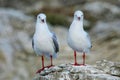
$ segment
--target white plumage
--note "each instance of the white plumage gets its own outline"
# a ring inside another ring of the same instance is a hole
[[[55,33],[50,32],[47,25],[46,20],[46,15],[42,13],[38,15],[37,18],[36,26],[35,31],[32,42],[33,48],[35,52],[38,56],[43,56],[41,57],[45,56],[49,58],[51,58],[52,61],[52,58],[52,57],[56,57],[56,53],[59,51],[59,47],[57,41],[57,39]],[[43,62],[44,64],[44,60],[42,60]],[[52,64],[52,63],[51,61],[51,66]],[[44,65],[43,66],[44,68]]]
[[[82,11],[75,11],[74,16],[74,18],[72,24],[70,26],[68,35],[68,39],[67,42],[68,40],[68,45],[75,51],[81,52],[84,53],[88,53],[91,47],[91,43],[89,35],[88,36],[87,32],[84,31],[83,26],[83,22],[84,16]]]
[[[56,43],[54,46],[53,38],[54,34],[50,32],[46,23],[46,18],[45,14],[39,14],[37,17],[36,27],[34,36],[33,37],[33,41],[34,45],[33,46],[34,50],[36,53],[36,54],[41,56],[44,55],[48,57],[50,57],[50,55],[56,55],[57,52],[56,52],[54,47],[56,46],[57,48]],[[44,22],[41,21],[44,20]],[[57,42],[57,39],[56,40]]]

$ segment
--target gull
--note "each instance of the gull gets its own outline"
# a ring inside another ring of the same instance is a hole
[[[53,66],[52,59],[53,57],[54,59],[57,55],[58,50],[59,52],[59,46],[57,40],[57,38],[54,32],[50,32],[50,29],[49,31],[48,26],[46,22],[46,15],[43,13],[41,13],[37,15],[37,18],[35,31],[32,41],[32,45],[33,49],[38,56],[41,56],[42,62],[42,69],[40,69],[35,73],[40,73],[43,69],[44,71],[45,65],[44,67],[44,56],[48,58],[50,58],[51,62],[51,65],[50,66],[46,66],[46,67],[50,68],[49,67]]]
[[[84,31],[83,26],[83,22],[84,16],[82,11],[77,10],[76,12],[75,10],[74,17],[72,24],[71,24],[69,29],[67,41],[69,46],[74,50],[74,62],[75,60],[74,64],[75,66],[80,65],[85,65],[85,53],[88,53],[89,52],[91,47],[92,47],[91,43],[90,38],[87,32]],[[82,64],[78,64],[77,62],[76,55],[76,51],[79,52],[83,53],[83,54],[82,58],[83,56],[82,60],[83,58],[83,63]]]

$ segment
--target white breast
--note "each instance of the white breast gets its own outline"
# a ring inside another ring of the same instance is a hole
[[[87,34],[84,30],[80,30],[80,28],[79,27],[81,26],[76,27],[78,25],[75,26],[70,28],[68,36],[68,44],[72,49],[77,51],[80,52],[88,52],[89,50],[89,48],[91,44],[87,36]],[[71,24],[71,26],[72,26],[72,25]]]
[[[49,54],[53,54],[54,53],[53,41],[52,41],[51,33],[47,29],[44,28],[44,26],[42,26],[41,28],[38,28],[39,30],[36,30],[35,34],[34,34],[34,49],[37,55],[38,54],[38,55],[47,54],[49,53]],[[43,28],[42,28],[43,27]]]

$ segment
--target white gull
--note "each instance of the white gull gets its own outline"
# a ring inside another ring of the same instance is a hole
[[[39,15],[38,13],[37,19],[35,31],[32,41],[32,45],[35,52],[38,56],[41,56],[42,62],[42,69],[40,69],[35,73],[40,73],[43,69],[44,71],[45,66],[44,65],[44,56],[46,56],[46,57],[51,59],[51,65],[46,67],[50,67],[53,66],[52,59],[52,58],[56,57],[57,54],[55,54],[59,51],[59,47],[55,33],[51,32],[50,31],[48,28],[48,26],[46,22],[46,15],[42,13],[40,13]]]
[[[90,38],[87,32],[84,31],[83,27],[83,23],[84,15],[82,11],[75,11],[74,16],[74,18],[72,24],[70,26],[68,36],[67,42],[68,40],[68,44],[74,51],[74,58],[75,60],[74,65],[85,65],[85,53],[88,53],[91,47],[92,47],[91,44]],[[76,50],[78,52],[82,52],[83,54],[83,63],[82,64],[78,64],[76,58]]]

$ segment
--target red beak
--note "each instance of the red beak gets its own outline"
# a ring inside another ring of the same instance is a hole
[[[80,17],[78,17],[78,20],[80,20]]]
[[[44,19],[40,20],[44,23],[45,22]]]

